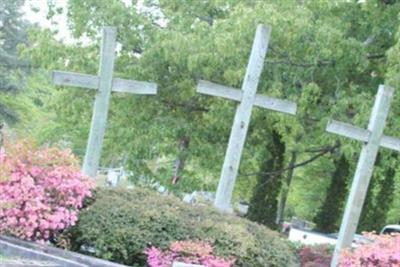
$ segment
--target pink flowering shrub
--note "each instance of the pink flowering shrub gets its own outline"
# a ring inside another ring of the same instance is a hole
[[[90,191],[94,184],[91,178],[85,176],[80,172],[77,159],[67,150],[63,151],[53,148],[38,149],[30,143],[26,141],[15,144],[8,144],[5,148],[0,150],[0,233],[7,233],[27,240],[42,241],[47,240],[59,231],[75,224],[78,212],[82,205],[84,198],[91,195]]]
[[[180,262],[194,264],[198,264],[203,265],[207,267],[229,267],[233,266],[235,260],[234,258],[226,259],[213,255],[213,250],[212,246],[208,243],[204,242],[184,241],[176,241],[171,244],[168,250],[164,251],[154,247],[152,247],[146,250],[147,258],[147,262],[150,267],[171,267],[174,262]]]
[[[329,267],[332,256],[333,247],[332,247],[328,245],[320,245],[308,246],[308,245],[303,247],[299,250],[300,266],[303,267]]]
[[[363,266],[367,267],[371,266],[382,267],[396,267],[400,266],[400,235],[386,235],[366,234],[366,237],[372,241],[371,243],[365,244],[358,247],[352,250],[346,250],[342,253],[339,266],[344,267],[354,267]]]

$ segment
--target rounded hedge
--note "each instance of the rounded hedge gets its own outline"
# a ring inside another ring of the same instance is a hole
[[[172,196],[162,196],[151,190],[141,188],[132,190],[116,189],[101,189],[96,191],[92,202],[80,214],[78,223],[70,232],[73,249],[78,250],[83,246],[94,246],[96,256],[121,263],[134,266],[146,266],[145,249],[153,245],[166,250],[172,241],[181,240],[198,240],[207,241],[214,245],[216,255],[226,257],[233,256],[237,258],[236,266],[250,267],[261,266],[294,266],[295,259],[294,252],[285,241],[276,233],[263,226],[238,217],[221,213],[210,207],[191,206]]]

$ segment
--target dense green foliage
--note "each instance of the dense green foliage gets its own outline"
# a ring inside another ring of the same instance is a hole
[[[95,246],[96,256],[131,265],[143,266],[146,261],[145,249],[152,245],[164,249],[168,248],[171,242],[177,240],[196,240],[207,241],[214,245],[216,255],[223,256],[233,256],[237,258],[236,266],[292,266],[294,259],[294,253],[280,236],[265,227],[237,217],[220,213],[211,208],[192,206],[183,203],[177,198],[170,196],[162,196],[150,190],[138,188],[134,190],[110,189],[97,191],[93,202],[81,212],[76,228],[72,230],[73,245],[76,249],[83,245]]]
[[[22,14],[18,11],[24,1],[18,0],[16,1],[0,1],[0,81],[0,121],[14,122],[18,119],[18,115],[13,104],[16,104],[12,100],[17,92],[21,90],[21,84],[20,80],[22,76],[18,71],[25,71],[27,66],[24,62],[19,59],[17,55],[17,45],[26,42],[26,37],[27,23],[22,20]]]
[[[269,154],[264,156],[263,166],[259,169],[262,171],[258,174],[258,177],[250,203],[247,217],[251,220],[264,224],[272,228],[276,228],[276,216],[278,200],[278,195],[282,184],[281,179],[282,176],[280,171],[283,167],[285,147],[281,140],[281,136],[277,132],[273,131],[272,134],[272,141],[264,151]],[[272,170],[272,174],[268,172]],[[278,173],[273,173],[274,170]]]
[[[359,227],[360,231],[372,231],[381,229],[387,219],[387,214],[393,202],[395,186],[394,182],[395,174],[395,168],[390,165],[382,169],[383,161],[397,161],[398,157],[396,153],[388,154],[386,158],[382,158],[382,154],[378,154],[376,165],[375,177],[373,177],[368,190],[367,197],[362,210]]]
[[[289,192],[285,217],[295,216],[311,220],[325,207],[330,185],[335,184],[336,160],[343,156],[349,164],[349,175],[351,180],[360,150],[361,143],[325,133],[326,122],[332,118],[366,128],[378,84],[385,83],[397,88],[385,134],[400,137],[400,97],[400,34],[399,21],[400,3],[396,1],[373,0],[363,1],[257,1],[223,0],[207,1],[147,0],[138,6],[134,0],[131,5],[121,0],[69,0],[66,11],[70,29],[76,39],[85,35],[90,41],[84,45],[80,42],[66,44],[56,40],[52,31],[35,28],[30,29],[28,45],[20,45],[21,57],[32,64],[35,71],[28,75],[24,92],[25,102],[10,97],[10,104],[24,106],[24,114],[30,114],[28,122],[18,126],[22,134],[32,135],[44,143],[61,143],[71,147],[76,154],[82,157],[86,146],[95,93],[80,89],[51,86],[48,72],[55,69],[93,74],[98,70],[99,34],[102,25],[118,26],[120,48],[118,53],[115,72],[116,77],[157,82],[159,89],[157,96],[112,95],[102,160],[102,166],[124,164],[135,173],[131,180],[157,181],[172,191],[179,193],[200,190],[214,191],[218,182],[236,103],[214,97],[202,96],[194,91],[198,79],[205,79],[240,89],[257,23],[272,25],[272,36],[258,93],[293,100],[299,104],[298,114],[293,117],[255,108],[253,114],[234,195],[235,200],[256,200],[269,202],[263,218],[257,220],[275,220],[277,198],[282,189]],[[379,228],[386,223],[397,223],[400,219],[400,177],[398,159],[385,149],[381,149],[381,161],[375,170],[368,201],[372,204],[368,212],[379,209],[378,213],[363,216],[367,228]],[[293,173],[283,172],[263,194],[258,184],[269,177],[261,174],[277,171],[280,164],[265,164],[283,156],[282,169],[289,170],[291,156],[296,154]],[[284,155],[274,155],[268,151],[273,146],[273,131],[278,133],[285,150]],[[57,1],[49,1],[50,16],[58,12]],[[337,220],[327,221],[326,229],[337,228]],[[282,177],[292,181],[289,189],[286,182],[280,187]],[[388,205],[381,209],[377,203],[383,202]],[[6,95],[2,92],[0,99],[1,104]],[[287,195],[282,194],[281,204]]]

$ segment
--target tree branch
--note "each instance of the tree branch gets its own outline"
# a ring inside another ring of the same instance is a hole
[[[315,63],[300,63],[294,62],[289,59],[285,60],[281,60],[275,61],[267,60],[265,61],[269,64],[281,64],[288,65],[296,67],[306,68],[315,67],[321,67],[332,66],[336,63],[335,62],[334,60],[329,61],[327,60],[319,60]]]
[[[169,101],[164,99],[163,99],[160,101],[168,106],[168,107],[173,108],[180,107],[185,109],[189,111],[200,112],[207,112],[210,110],[207,108],[196,105],[193,103],[186,103]]]
[[[320,153],[317,154],[304,161],[290,166],[282,169],[269,172],[261,172],[251,173],[240,175],[245,177],[259,175],[264,175],[277,176],[287,171],[306,165],[314,161],[328,153],[334,152],[337,148],[341,147],[339,143],[337,143],[333,146],[327,147],[320,149]]]

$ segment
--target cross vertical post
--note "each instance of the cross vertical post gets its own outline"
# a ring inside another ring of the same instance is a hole
[[[343,135],[355,139],[360,140],[365,142],[362,149],[357,165],[350,192],[346,205],[338,238],[330,267],[334,267],[338,266],[340,254],[343,249],[351,246],[358,224],[368,187],[373,171],[374,164],[377,156],[378,151],[380,146],[385,146],[393,149],[398,150],[397,144],[400,140],[384,136],[383,134],[393,95],[393,89],[382,85],[379,88],[372,111],[367,130],[362,129],[338,122],[332,122],[328,124],[326,131]]]
[[[227,212],[231,212],[231,200],[240,163],[241,156],[249,126],[253,106],[258,106],[264,108],[294,115],[297,109],[297,105],[292,102],[256,94],[257,89],[260,77],[263,67],[271,32],[271,28],[264,25],[258,25],[249,60],[241,90],[239,90],[205,81],[198,81],[197,91],[204,94],[221,97],[240,102],[236,110],[233,124],[218,186],[214,206],[223,211]]]
[[[248,129],[254,101],[259,80],[263,67],[264,61],[268,46],[271,30],[271,29],[261,25],[257,27],[257,29],[253,45],[242,88],[243,93],[242,100],[238,106],[236,112],[226,153],[226,157],[222,168],[222,172],[216,193],[215,206],[222,210],[228,211],[230,208],[230,201],[232,197],[235,182],[240,164],[240,160],[246,137]]]
[[[98,75],[92,75],[68,72],[60,71],[53,71],[53,75],[52,79],[55,84],[59,85],[79,87],[96,90],[96,94],[89,137],[83,164],[82,169],[85,174],[92,177],[96,176],[99,164],[106,127],[110,97],[112,91],[117,92],[148,95],[153,95],[157,93],[157,85],[153,83],[131,80],[117,78],[113,78],[113,72],[114,66],[117,31],[116,27],[104,27],[102,33],[100,64]]]
[[[99,73],[99,90],[97,91],[94,106],[94,110],[92,118],[90,132],[82,169],[84,173],[92,177],[96,175],[99,164],[106,126],[110,98],[112,86],[113,71],[114,67],[115,55],[116,39],[117,31],[115,27],[103,27],[100,62]]]

